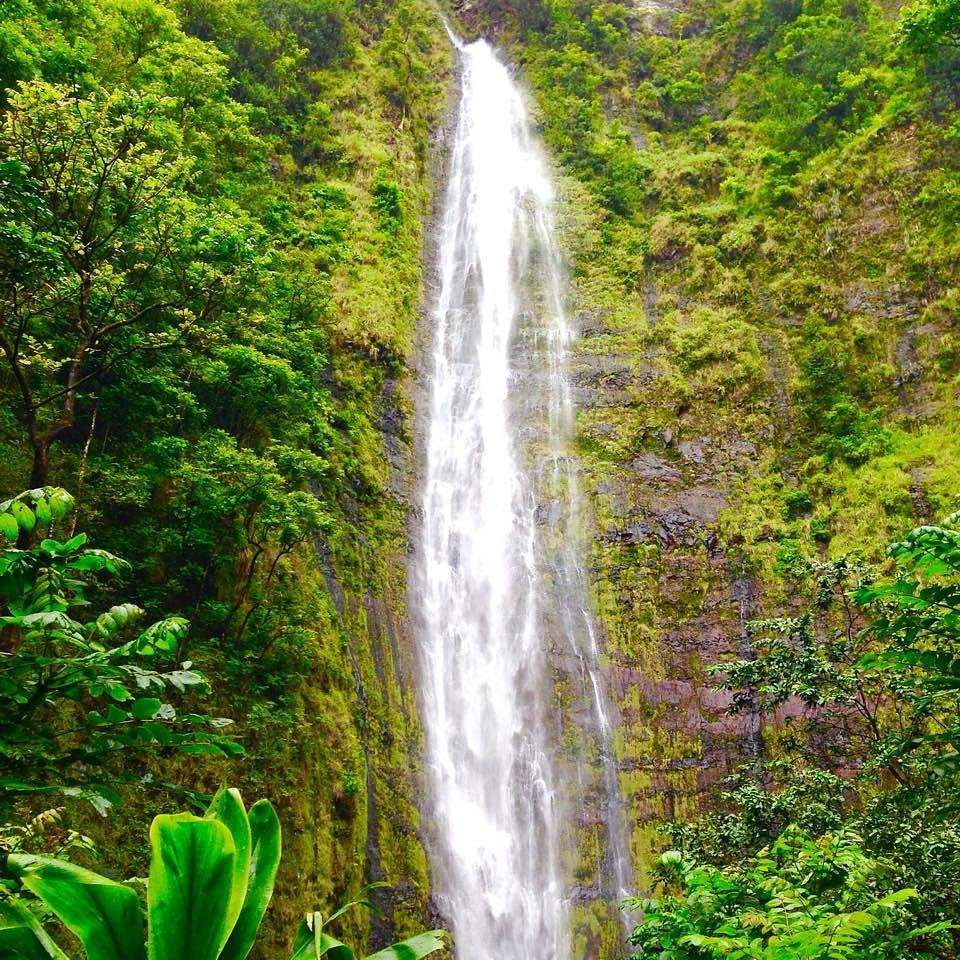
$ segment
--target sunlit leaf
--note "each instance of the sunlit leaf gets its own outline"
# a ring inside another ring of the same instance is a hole
[[[157,816],[150,829],[151,857],[148,885],[148,960],[216,960],[231,931],[227,916],[233,896],[236,849],[230,830],[220,821],[182,814]]]
[[[139,900],[132,890],[97,874],[66,862],[28,855],[13,854],[8,859],[8,863],[19,875],[24,886],[38,896],[46,905],[82,943],[91,960],[137,960],[145,957]]]

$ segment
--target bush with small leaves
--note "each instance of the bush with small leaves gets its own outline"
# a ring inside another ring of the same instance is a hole
[[[56,793],[87,798],[102,812],[118,797],[113,787],[131,777],[131,760],[174,750],[232,755],[241,751],[238,743],[218,731],[232,721],[189,712],[179,713],[166,696],[206,688],[205,678],[187,661],[176,661],[189,624],[181,617],[171,617],[143,626],[144,611],[131,603],[119,603],[96,615],[89,614],[87,593],[96,574],[117,577],[130,569],[123,560],[105,551],[89,548],[83,532],[62,540],[39,535],[55,526],[73,508],[73,498],[61,488],[34,488],[0,504],[0,808],[9,807],[26,793]]]
[[[741,960],[900,960],[904,957],[936,956],[923,950],[923,943],[942,941],[952,925],[942,922],[916,928],[904,906],[918,895],[916,890],[900,889],[880,894],[892,865],[864,854],[859,836],[843,830],[814,840],[797,828],[790,828],[742,866],[725,868],[688,862],[676,850],[663,854],[657,870],[671,893],[663,898],[630,901],[631,906],[644,912],[644,920],[636,927],[630,941],[640,948],[635,957],[662,960],[704,960],[711,957]]]

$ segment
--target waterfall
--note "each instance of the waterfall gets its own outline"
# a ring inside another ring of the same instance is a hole
[[[565,369],[571,331],[564,316],[562,276],[554,238],[551,180],[533,141],[521,94],[487,42],[459,45],[462,87],[439,242],[439,289],[434,316],[422,540],[416,572],[434,888],[443,916],[452,924],[459,960],[563,960],[570,955],[569,886],[564,875],[562,845],[568,826],[569,785],[560,783],[559,742],[550,651],[575,657],[613,782],[600,789],[609,797],[617,795],[596,647],[580,565],[577,509],[544,506],[544,495],[572,504],[577,499],[575,471],[563,449],[572,432],[572,407]],[[618,887],[626,885],[626,857],[616,830],[610,830],[610,872]]]

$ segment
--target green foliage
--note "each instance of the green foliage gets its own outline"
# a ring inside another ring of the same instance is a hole
[[[888,540],[909,524],[949,511],[960,482],[955,367],[951,358],[957,311],[957,55],[949,40],[949,4],[912,4],[899,10],[873,0],[711,0],[675,6],[642,3],[623,18],[590,0],[552,0],[519,9],[515,52],[533,89],[542,133],[560,168],[561,223],[571,263],[571,313],[582,318],[585,335],[574,348],[573,367],[587,399],[578,412],[579,451],[599,535],[591,545],[592,580],[615,668],[642,671],[646,682],[614,693],[622,721],[616,745],[641,885],[658,847],[656,821],[686,817],[701,804],[702,782],[757,749],[760,756],[714,799],[713,814],[668,830],[689,864],[741,865],[795,823],[812,838],[846,829],[859,836],[866,856],[896,866],[877,896],[909,887],[920,893],[905,906],[919,927],[958,917],[956,781],[950,744],[926,739],[953,729],[948,692],[944,712],[925,720],[919,655],[913,668],[863,660],[888,646],[863,628],[880,614],[857,605],[849,593],[880,582],[880,572],[843,551],[878,561]],[[717,647],[702,640],[719,620],[729,626],[730,693],[753,735],[744,744],[739,724],[706,728],[675,703],[674,680],[697,684]],[[607,159],[615,141],[636,165],[626,202]],[[960,938],[913,945],[901,954],[956,957]],[[928,52],[904,42],[910,23],[942,33]],[[691,524],[683,535],[656,529],[678,514]],[[737,631],[738,617],[763,617],[748,638]],[[726,505],[714,521],[713,493]]]
[[[774,841],[790,826],[798,827],[804,833],[814,837],[838,831],[843,825],[852,789],[850,782],[827,770],[802,766],[797,768],[786,759],[745,766],[723,781],[723,788],[712,799],[710,812],[690,822],[676,822],[663,825],[661,832],[669,836],[670,842],[687,860],[718,865],[741,863],[755,854],[759,848]]]
[[[926,0],[909,6],[901,12],[899,28],[901,42],[913,52],[928,56],[934,55],[944,47],[960,47],[960,4],[955,0]]]
[[[38,487],[47,481],[50,446],[74,426],[78,393],[135,355],[179,348],[192,339],[192,330],[205,324],[213,303],[222,304],[252,253],[229,217],[215,225],[200,219],[198,205],[187,200],[189,165],[183,156],[182,131],[168,121],[176,102],[153,94],[97,91],[76,100],[66,88],[31,81],[13,95],[0,132],[0,148],[16,185],[5,213],[18,242],[3,274],[0,344],[18,392],[19,416],[34,458],[31,482]]]
[[[421,242],[429,201],[428,132],[443,111],[450,54],[435,9],[421,0],[135,0],[3,0],[0,9],[0,350],[0,489],[69,485],[83,505],[78,527],[130,564],[123,590],[106,574],[89,598],[96,612],[126,602],[192,624],[176,638],[176,650],[129,664],[164,676],[184,661],[216,683],[188,686],[206,704],[196,712],[235,716],[247,758],[229,763],[231,779],[285,796],[285,817],[313,824],[315,837],[297,837],[286,854],[297,883],[280,881],[265,950],[283,950],[307,887],[327,905],[363,883],[368,865],[354,853],[376,832],[384,876],[407,881],[404,896],[381,904],[398,929],[412,929],[426,910],[426,865],[409,823],[415,819],[405,765],[408,722],[394,683],[394,666],[375,660],[380,626],[365,617],[389,595],[395,608],[403,521],[382,430],[391,423],[390,444],[406,442],[404,373],[420,302]],[[92,711],[104,717],[97,736],[151,731],[160,741],[82,768],[102,797],[122,793],[128,817],[142,820],[152,782],[175,780],[186,789],[206,789],[224,773],[223,758],[180,759],[173,734],[218,737],[171,695],[132,687],[133,701],[67,704],[65,728]],[[127,869],[139,869],[140,851],[112,817],[95,824],[68,796],[51,835],[10,839],[33,852],[48,852],[76,827]],[[45,798],[18,793],[23,830]],[[370,922],[360,913],[341,922],[361,943]],[[118,711],[146,713],[156,699],[165,714],[120,723]],[[390,784],[368,811],[367,784]],[[88,788],[73,773],[61,785],[69,792]],[[357,777],[348,803],[341,803],[346,774]],[[373,743],[363,758],[360,731]]]
[[[373,208],[378,218],[382,230],[387,234],[394,235],[399,231],[403,219],[400,190],[397,184],[380,175],[375,180],[371,189],[373,201]]]
[[[373,909],[373,904],[366,900],[350,902],[336,910],[329,918],[324,919],[322,915],[316,912],[308,915],[298,928],[294,951],[290,960],[317,960],[327,955],[340,960],[354,960],[356,952],[327,933],[324,928],[354,906],[361,905]],[[435,930],[418,934],[369,955],[362,960],[417,960],[443,949],[445,945],[445,931]]]
[[[145,958],[139,900],[134,890],[64,861],[50,860],[19,854],[13,856],[10,865],[20,876],[24,887],[39,898],[81,942],[88,957],[101,957],[105,960],[141,960]]]
[[[828,724],[851,752],[858,744],[868,743],[875,762],[884,763],[898,782],[909,785],[917,778],[959,769],[960,730],[953,721],[960,706],[960,632],[957,621],[960,604],[960,516],[954,513],[939,525],[918,527],[888,549],[897,571],[894,580],[878,579],[876,571],[854,556],[795,566],[793,576],[810,578],[816,584],[815,607],[800,616],[752,623],[749,628],[756,658],[715,666],[712,672],[722,675],[722,687],[733,692],[733,710],[758,708],[767,714],[793,699],[817,710],[817,724]]]
[[[72,497],[60,488],[37,488],[0,504],[0,531],[7,544],[0,552],[0,627],[5,655],[0,663],[0,804],[8,808],[24,793],[57,793],[86,797],[103,810],[117,796],[112,786],[127,777],[133,760],[176,750],[193,753],[235,754],[240,748],[233,740],[213,731],[231,721],[191,713],[179,713],[164,695],[205,688],[206,680],[186,662],[176,663],[188,626],[183,618],[173,617],[133,630],[145,612],[131,603],[118,603],[96,616],[87,612],[96,574],[116,577],[129,571],[129,564],[105,551],[86,547],[87,535],[80,533],[62,542],[49,536],[37,541],[39,534],[64,518],[73,505]],[[26,538],[34,545],[14,546]]]
[[[220,790],[202,818],[189,814],[161,815],[155,818],[150,832],[151,858],[147,883],[146,942],[138,897],[132,888],[64,861],[23,854],[11,854],[8,864],[23,884],[82,944],[87,960],[163,960],[173,956],[186,960],[243,960],[250,952],[272,894],[281,852],[281,829],[271,803],[261,799],[247,812],[237,790]],[[66,957],[18,900],[0,903],[5,912],[0,927],[0,949],[19,950],[24,957]],[[357,903],[350,903],[325,920],[317,913],[310,914],[301,926],[291,960],[335,954],[343,960],[353,960],[354,952],[322,929]],[[420,934],[375,953],[368,960],[418,960],[444,947],[442,930]]]
[[[632,906],[644,910],[644,919],[630,939],[640,950],[635,956],[674,960],[720,957],[736,960],[854,960],[931,955],[917,945],[948,930],[945,922],[920,929],[912,924],[903,906],[918,895],[915,890],[900,889],[878,897],[876,888],[891,871],[890,864],[866,856],[858,836],[844,831],[814,839],[797,829],[789,829],[741,867],[721,868],[686,863],[676,850],[662,856],[659,873],[679,893],[657,900],[632,901]]]
[[[865,925],[851,927],[851,956],[955,957],[956,911],[960,896],[955,873],[960,860],[960,808],[957,804],[960,734],[955,723],[960,704],[958,609],[960,605],[960,517],[952,515],[939,525],[918,527],[889,547],[895,574],[885,577],[855,557],[795,564],[791,574],[799,588],[807,580],[812,608],[799,616],[750,624],[754,657],[716,666],[722,688],[732,692],[731,709],[771,715],[779,708],[804,705],[781,744],[785,757],[742,772],[718,799],[717,810],[695,822],[667,828],[679,851],[686,900],[670,899],[650,911],[638,931],[638,943],[651,946],[662,936],[698,957],[696,950],[719,951],[725,937],[730,950],[747,950],[742,956],[833,956],[816,939],[820,915],[829,930],[846,928],[835,909],[852,904],[837,889],[817,883],[810,889],[804,923],[817,921],[801,940],[755,945],[743,933],[749,927],[774,936],[778,919],[755,920],[751,901],[762,888],[775,895],[795,881],[794,870],[817,877],[794,847],[797,838],[826,852],[838,838],[857,836],[847,851],[855,860],[860,893],[874,902],[857,901],[856,912]],[[809,765],[818,752],[833,766],[860,772],[843,780],[830,770]],[[908,888],[915,892],[890,914],[876,905],[891,905]],[[771,857],[770,851],[785,842],[790,857]],[[755,872],[759,864],[769,874],[761,885]]]
[[[812,323],[808,325],[802,367],[803,378],[800,386],[800,393],[811,429],[817,434],[815,442],[828,457],[842,459],[852,464],[860,464],[889,450],[891,435],[881,424],[879,410],[869,415],[849,393],[853,370],[847,346],[820,323]]]
[[[872,618],[867,632],[873,647],[857,664],[865,672],[876,670],[889,676],[890,688],[911,705],[913,735],[903,736],[895,752],[902,756],[910,756],[916,751],[931,752],[934,772],[960,771],[960,726],[955,722],[960,708],[960,514],[953,514],[939,525],[918,527],[890,548],[889,554],[898,567],[895,581],[861,584],[851,596]]]

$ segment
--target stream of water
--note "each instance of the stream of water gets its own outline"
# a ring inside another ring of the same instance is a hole
[[[576,662],[578,692],[592,715],[607,826],[606,899],[617,899],[629,884],[629,872],[597,648],[580,561],[579,502],[574,464],[565,451],[572,432],[572,405],[565,367],[572,331],[564,315],[562,273],[554,235],[552,181],[535,145],[521,94],[490,46],[482,41],[459,47],[462,89],[439,240],[439,289],[434,315],[422,544],[418,570],[426,757],[429,776],[434,888],[442,913],[453,926],[459,960],[563,960],[570,956],[570,889],[565,875],[563,846],[578,791],[561,782],[559,735],[551,652]]]

